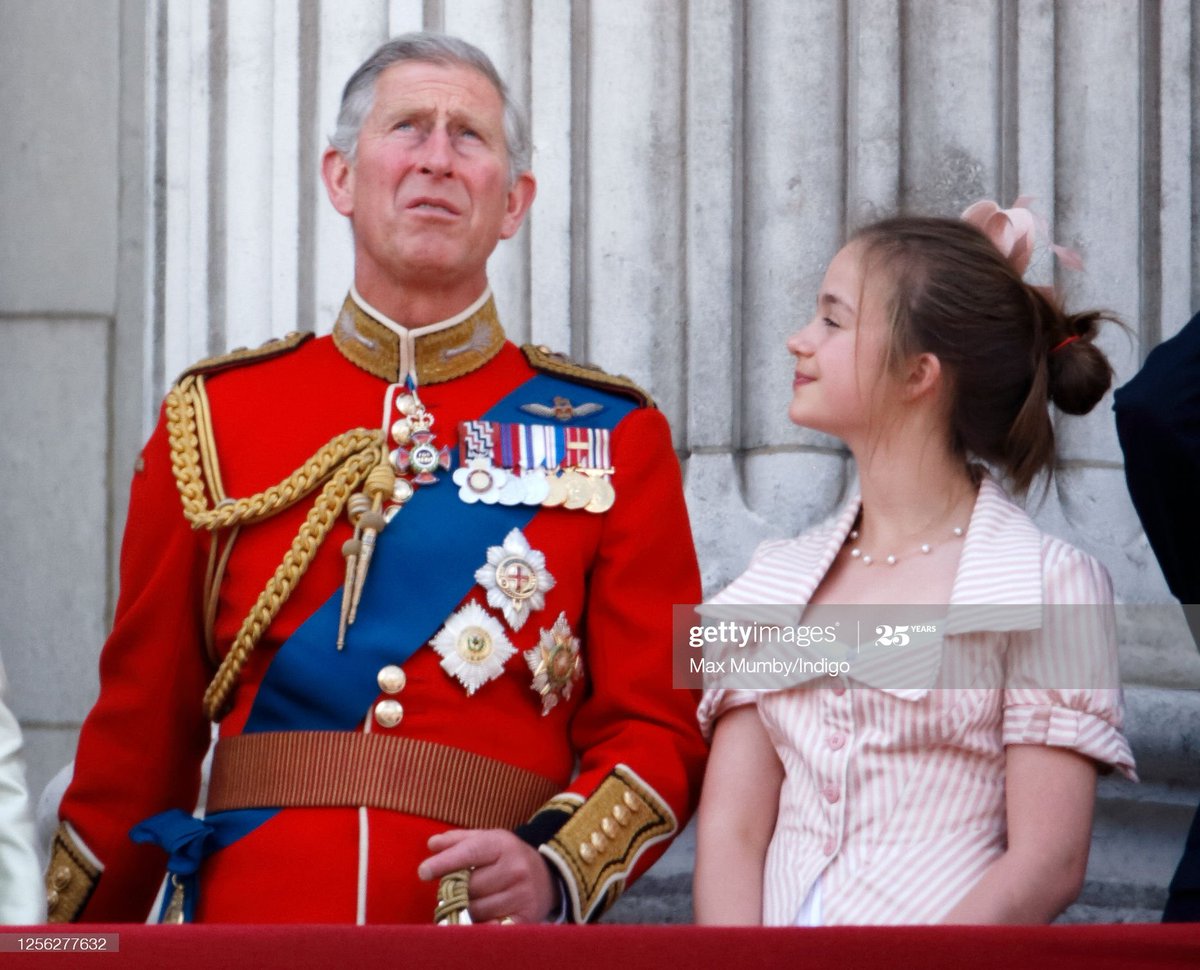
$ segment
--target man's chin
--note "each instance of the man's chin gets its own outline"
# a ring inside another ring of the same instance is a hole
[[[445,283],[449,285],[484,271],[489,253],[481,256],[464,252],[462,247],[434,244],[415,247],[410,245],[396,263],[402,274],[409,277],[418,276],[427,284]]]

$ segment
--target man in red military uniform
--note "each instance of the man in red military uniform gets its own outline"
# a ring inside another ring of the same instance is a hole
[[[411,34],[383,45],[350,79],[323,174],[331,202],[353,225],[356,279],[330,337],[299,336],[197,365],[172,388],[133,482],[115,626],[101,656],[101,695],[85,724],[46,879],[52,920],[144,920],[167,865],[164,920],[422,922],[468,905],[473,920],[595,919],[661,851],[690,815],[704,757],[689,693],[670,689],[670,604],[698,601],[700,583],[667,422],[632,383],[505,340],[487,285],[486,261],[497,242],[517,231],[535,194],[524,134],[501,81],[482,52],[453,38]],[[219,725],[204,818],[192,818],[212,719]]]

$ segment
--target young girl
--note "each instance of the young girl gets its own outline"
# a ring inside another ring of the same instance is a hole
[[[700,806],[694,897],[697,923],[776,925],[1049,922],[1077,897],[1088,856],[1097,770],[1117,769],[1133,779],[1133,761],[1124,736],[1111,625],[1086,638],[1088,676],[1054,675],[1064,651],[1079,646],[1052,609],[998,611],[943,636],[935,690],[856,684],[854,674],[782,690],[707,690],[698,716],[714,739]],[[760,545],[746,571],[712,601],[725,604],[803,604],[804,620],[833,604],[1041,605],[1112,604],[1111,581],[1099,562],[1039,530],[975,460],[985,461],[1020,494],[1054,461],[1054,438],[1048,404],[1073,415],[1089,412],[1110,385],[1112,368],[1092,342],[1103,313],[1065,314],[1051,296],[1021,280],[1032,242],[1028,211],[967,210],[987,223],[988,234],[963,221],[902,216],[867,226],[836,255],[825,274],[813,319],[787,342],[796,362],[789,416],[795,423],[839,436],[855,456],[862,491],[835,520],[794,539]]]

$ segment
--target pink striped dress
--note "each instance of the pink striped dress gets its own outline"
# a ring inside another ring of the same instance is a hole
[[[1069,748],[1136,780],[1132,755],[1122,732],[1122,704],[1111,615],[1112,587],[1104,566],[1072,546],[1042,533],[992,479],[984,478],[968,527],[949,606],[1006,606],[988,618],[983,610],[966,611],[967,621],[947,624],[936,683],[960,686],[919,690],[855,686],[854,680],[769,691],[709,690],[700,705],[699,720],[707,733],[726,709],[754,702],[785,769],[776,828],[768,850],[764,878],[764,923],[778,926],[810,921],[816,907],[821,924],[926,924],[941,920],[980,878],[1006,845],[1004,751],[1008,744],[1040,744]],[[746,572],[710,601],[725,604],[806,604],[841,548],[860,508],[857,497],[833,520],[792,540],[765,541],[757,550]],[[1097,603],[1099,610],[1039,610],[1039,606]],[[1063,645],[1081,642],[1095,644],[1082,660]]]

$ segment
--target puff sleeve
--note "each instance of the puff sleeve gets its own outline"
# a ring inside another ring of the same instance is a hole
[[[1038,744],[1072,749],[1110,770],[1115,769],[1131,780],[1137,780],[1132,752],[1123,733],[1123,699],[1119,684],[1116,631],[1111,578],[1096,559],[1048,535],[1043,538],[1044,613],[1041,629],[1019,632],[1010,643],[1003,718],[1003,744]]]

